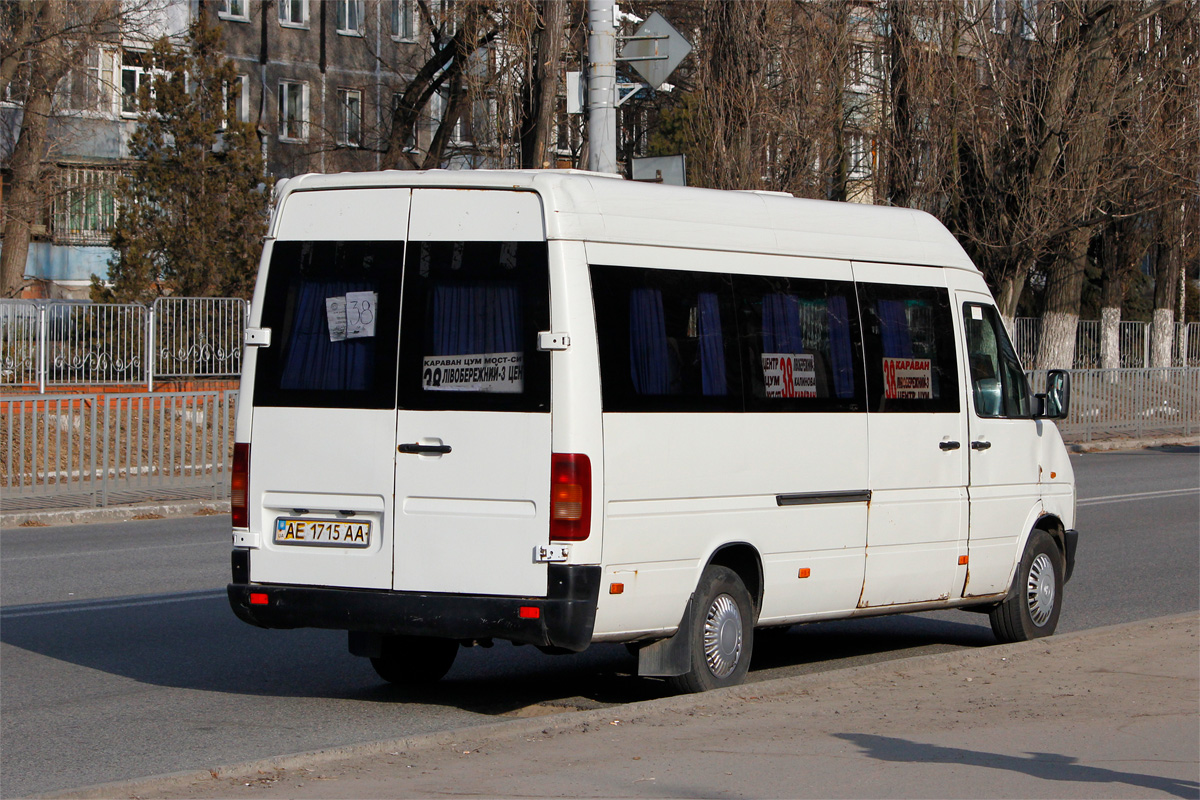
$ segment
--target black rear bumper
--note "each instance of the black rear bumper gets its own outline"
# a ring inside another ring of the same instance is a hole
[[[234,582],[228,585],[229,600],[234,613],[245,622],[264,628],[290,628],[311,627],[390,635],[430,636],[464,640],[494,638],[582,652],[588,645],[593,631],[600,579],[600,566],[548,565],[548,591],[546,597],[521,597],[425,593],[341,588],[332,588],[239,582],[249,572],[238,564],[246,550],[234,549]]]

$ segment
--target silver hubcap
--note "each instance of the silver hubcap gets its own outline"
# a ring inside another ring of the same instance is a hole
[[[703,644],[706,660],[711,673],[718,678],[725,678],[734,672],[740,661],[743,644],[743,624],[741,614],[735,601],[728,594],[722,594],[715,598],[708,611],[705,623]]]
[[[1054,572],[1052,563],[1048,555],[1042,553],[1037,556],[1031,565],[1028,576],[1027,585],[1027,599],[1030,616],[1034,624],[1039,627],[1044,626],[1049,620],[1054,609],[1055,599]]]

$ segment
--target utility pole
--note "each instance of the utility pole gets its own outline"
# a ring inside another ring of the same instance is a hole
[[[615,5],[613,0],[589,0],[588,5],[588,152],[588,169],[599,172],[617,173],[616,144],[616,34]]]

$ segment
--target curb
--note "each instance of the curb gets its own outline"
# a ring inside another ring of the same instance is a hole
[[[210,501],[194,500],[165,503],[154,503],[68,510],[13,512],[0,514],[0,529],[7,530],[24,527],[29,528],[60,526],[79,523],[118,522],[140,519],[155,519],[176,516],[213,515],[230,513],[230,501]]]
[[[802,692],[806,685],[840,683],[916,665],[935,665],[945,662],[962,664],[973,656],[999,658],[1021,654],[1025,650],[1070,643],[1081,638],[1114,634],[1126,630],[1196,619],[1197,611],[1079,631],[1026,642],[913,656],[826,671],[778,678],[700,693],[652,699],[600,709],[518,719],[378,741],[266,758],[212,768],[186,771],[95,785],[36,797],[78,799],[131,797],[201,781],[227,779],[262,773],[332,765],[349,759],[424,750],[471,742],[474,750],[483,742],[509,739],[553,731],[566,731],[597,724],[632,723],[658,712],[687,711],[732,700],[763,699]]]
[[[1155,447],[1174,446],[1195,446],[1200,445],[1200,436],[1169,436],[1143,439],[1113,439],[1088,442],[1066,443],[1066,448],[1069,453],[1085,453],[1143,449]]]

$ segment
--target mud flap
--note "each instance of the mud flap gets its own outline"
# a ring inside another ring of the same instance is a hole
[[[685,674],[691,669],[690,646],[692,638],[692,608],[694,599],[694,595],[689,598],[677,631],[671,637],[659,640],[638,649],[638,676],[643,677],[671,677]]]

